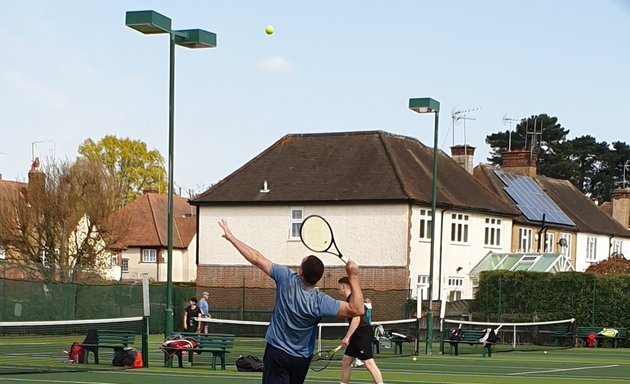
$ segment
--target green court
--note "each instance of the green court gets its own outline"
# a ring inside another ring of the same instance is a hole
[[[434,344],[435,354],[431,356],[420,355],[414,363],[411,356],[395,356],[389,351],[377,356],[377,361],[382,371],[386,383],[568,383],[572,384],[602,382],[611,383],[630,382],[630,349],[603,349],[575,348],[551,350],[546,354],[541,351],[496,353],[490,358],[483,358],[478,352],[458,356],[438,355],[438,345]],[[110,369],[106,355],[102,356],[100,365],[89,364],[86,370],[74,372],[52,372],[57,369],[64,370],[63,357],[59,356],[59,363],[51,363],[48,372],[11,375],[5,366],[0,377],[0,383],[96,383],[100,384],[171,383],[193,380],[205,383],[257,383],[261,381],[261,374],[238,372],[233,363],[240,354],[262,356],[263,342],[259,339],[237,338],[234,349],[227,357],[227,370],[210,371],[210,357],[202,355],[195,357],[195,365],[182,368],[163,368],[162,353],[158,349],[161,339],[159,335],[152,335],[149,348],[150,367],[141,369]],[[327,369],[321,372],[309,372],[306,383],[339,383],[340,361],[333,361]],[[365,368],[353,368],[352,383],[370,383],[371,379]],[[413,349],[410,344],[406,349]]]

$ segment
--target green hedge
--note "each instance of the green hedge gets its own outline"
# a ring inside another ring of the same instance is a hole
[[[630,327],[630,276],[606,276],[583,273],[553,273],[490,271],[481,273],[478,289],[472,304],[473,317],[479,321],[544,321],[575,318],[578,324],[586,326]]]

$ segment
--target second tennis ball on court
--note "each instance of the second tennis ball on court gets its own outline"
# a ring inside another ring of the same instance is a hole
[[[542,353],[546,354],[549,352],[545,351]]]
[[[267,25],[265,29],[265,33],[268,35],[272,35],[274,31],[274,27],[271,25]]]
[[[416,362],[417,358],[414,356],[413,358],[412,356],[412,361],[415,362]]]

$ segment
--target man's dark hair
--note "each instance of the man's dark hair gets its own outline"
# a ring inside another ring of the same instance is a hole
[[[347,276],[345,276],[341,278],[338,281],[339,284],[345,284],[350,285],[350,284],[349,280]]]
[[[191,297],[193,298],[190,298],[190,301],[194,302],[196,304],[198,303],[197,299],[195,297]]]
[[[324,271],[324,265],[322,261],[317,257],[313,255],[310,255],[304,259],[301,266],[303,277],[306,282],[311,285],[315,285],[319,281],[323,275]]]

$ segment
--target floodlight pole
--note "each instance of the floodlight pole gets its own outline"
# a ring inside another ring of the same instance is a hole
[[[172,279],[173,259],[173,204],[174,182],[174,110],[175,88],[175,44],[190,48],[203,48],[216,47],[216,37],[214,33],[199,29],[187,30],[171,30],[171,19],[154,11],[148,11],[131,11],[126,13],[126,25],[144,34],[169,34],[169,121],[168,125],[169,135],[168,154],[167,229],[167,277],[164,334],[168,336],[173,333],[173,283]]]
[[[433,274],[435,254],[435,221],[437,205],[437,186],[438,164],[438,137],[439,115],[439,102],[430,98],[409,99],[409,108],[418,113],[434,113],[434,132],[433,155],[432,195],[431,206],[431,222],[430,227],[431,231],[430,248],[430,260],[428,290],[428,307],[426,313],[426,321],[427,325],[426,336],[426,343],[425,354],[429,355],[432,354],[433,324],[432,299],[433,295]]]

